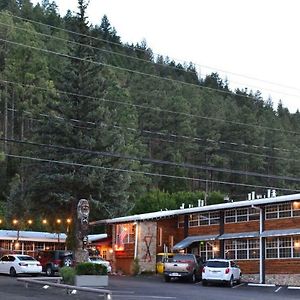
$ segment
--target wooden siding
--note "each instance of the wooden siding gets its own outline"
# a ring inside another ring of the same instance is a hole
[[[219,234],[220,228],[220,226],[218,225],[204,225],[206,226],[190,227],[188,233],[190,235],[210,235]]]
[[[135,245],[133,243],[131,244],[124,244],[124,250],[122,251],[117,251],[115,252],[115,256],[117,259],[120,258],[133,258],[134,256],[134,249]]]
[[[259,260],[237,260],[237,264],[238,264],[241,270],[242,274],[258,274],[259,272]]]
[[[259,231],[259,221],[250,221],[248,222],[230,223],[225,223],[224,226],[224,233],[233,233],[248,232]]]
[[[300,219],[299,217],[296,217],[292,218],[287,218],[273,219],[269,219],[265,221],[265,230],[275,230],[282,229],[282,230],[286,229],[299,228],[300,226]]]
[[[266,267],[266,274],[300,274],[300,259],[266,259],[265,263]]]
[[[127,275],[131,275],[132,273],[132,269],[133,257],[132,259],[128,258],[118,258],[116,261],[116,272],[120,272]]]
[[[177,221],[177,216],[173,218],[158,220],[157,223],[157,231],[160,229],[158,228],[162,228],[162,243],[159,247],[157,242],[157,253],[163,252],[164,251],[163,246],[164,244],[168,246],[169,248],[169,237],[172,236],[174,237],[174,245],[183,239],[184,239],[184,228],[178,228],[177,225],[178,219]],[[158,231],[157,233],[157,237],[158,235]]]

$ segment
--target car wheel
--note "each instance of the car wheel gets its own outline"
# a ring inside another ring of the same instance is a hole
[[[16,271],[14,267],[11,267],[10,270],[10,276],[12,277],[16,277],[17,275]]]
[[[54,272],[51,266],[52,265],[50,265],[46,267],[46,272],[45,270],[46,276],[53,276],[54,274]]]
[[[190,276],[189,280],[191,283],[195,283],[196,281],[196,274],[194,273]]]
[[[228,285],[229,287],[233,287],[234,285],[234,279],[232,275],[229,281],[228,280]]]
[[[207,286],[207,284],[208,284],[206,280],[202,280],[202,284],[203,286]]]
[[[169,276],[164,276],[165,282],[170,282],[170,278],[171,279]]]
[[[73,262],[72,258],[68,257],[67,256],[64,260],[64,263],[63,261],[64,266],[68,266],[68,267],[72,266]]]

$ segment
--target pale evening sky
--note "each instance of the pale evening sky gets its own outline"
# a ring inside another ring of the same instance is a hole
[[[236,87],[262,91],[265,100],[270,95],[276,109],[278,100],[282,100],[284,106],[289,108],[290,112],[294,112],[300,108],[300,87],[299,83],[300,61],[300,45],[299,38],[300,20],[299,16],[300,6],[300,1],[296,0],[190,0],[183,1],[175,0],[153,0],[149,1],[137,0],[91,0],[87,12],[90,23],[99,25],[104,14],[106,14],[111,24],[115,28],[123,43],[138,43],[145,40],[154,53],[164,55],[179,62],[183,61],[195,63],[201,75],[217,71],[223,79],[227,77],[229,81],[231,90]],[[61,15],[65,15],[67,9],[77,12],[77,0],[56,0]]]

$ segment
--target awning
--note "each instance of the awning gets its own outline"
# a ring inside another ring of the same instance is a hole
[[[192,243],[196,242],[205,241],[214,240],[219,236],[217,235],[200,235],[198,236],[189,236],[183,240],[178,243],[174,245],[173,250],[180,250],[185,248],[192,244]]]
[[[264,231],[261,235],[261,237],[266,237],[287,236],[296,235],[300,235],[300,228],[294,228],[294,229],[276,230],[270,230]]]
[[[230,233],[222,234],[222,235],[217,238],[221,240],[232,239],[249,238],[254,238],[259,237],[259,232],[242,232],[238,233]]]

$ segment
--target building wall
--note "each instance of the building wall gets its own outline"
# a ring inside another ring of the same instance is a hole
[[[287,218],[273,219],[269,219],[265,221],[265,230],[271,230],[284,229],[288,229],[299,228],[300,224],[300,217],[296,217],[292,218]]]
[[[173,235],[173,239],[174,245],[184,239],[184,233],[183,228],[178,228],[177,225],[177,217],[173,217],[175,218],[166,219],[162,219],[157,221],[157,238],[158,236],[156,252],[159,253],[164,252],[164,245],[168,247],[168,252],[172,252],[171,238]],[[162,236],[161,239],[161,244],[159,240],[160,232]]]
[[[249,222],[231,223],[225,223],[224,226],[224,233],[235,233],[246,232],[250,232],[259,231],[259,221],[247,221]]]

